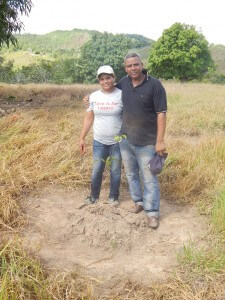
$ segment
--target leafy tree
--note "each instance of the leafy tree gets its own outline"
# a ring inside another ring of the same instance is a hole
[[[19,31],[23,28],[23,24],[19,19],[22,14],[28,15],[31,9],[32,5],[32,4],[31,0],[0,0],[0,49],[4,43],[5,44],[9,47],[10,42],[15,45],[16,43],[16,38],[12,34],[18,31]]]
[[[184,81],[195,79],[202,79],[207,72],[209,68],[213,68],[214,66],[209,50],[207,41],[203,35],[197,31],[194,26],[178,23],[174,23],[169,29],[165,30],[160,38],[154,43],[149,55],[148,71],[155,76],[166,79],[170,79],[175,78]]]
[[[115,74],[118,79],[124,75],[125,73],[123,65],[123,58],[127,53],[129,49],[132,41],[121,34],[114,35],[106,32],[104,33],[97,33],[99,32],[93,34],[91,38],[82,48],[81,52],[81,56],[77,62],[76,71],[76,77],[73,79],[77,82],[84,82],[91,83],[96,82],[96,72],[98,68],[102,65],[110,65],[113,67]]]

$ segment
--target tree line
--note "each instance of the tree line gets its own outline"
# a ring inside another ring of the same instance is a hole
[[[75,56],[59,56],[53,61],[42,60],[40,63],[35,63],[15,70],[13,66],[13,62],[4,62],[4,58],[0,58],[0,81],[12,83],[48,83],[66,84],[73,83],[93,83],[97,82],[96,71],[99,66],[108,64],[113,67],[117,79],[121,78],[125,74],[123,64],[123,59],[130,49],[134,47],[138,48],[146,46],[148,42],[145,38],[139,35],[131,35],[104,33],[93,31],[90,38],[80,49],[79,55]],[[202,33],[198,32],[194,26],[180,23],[175,23],[169,28],[165,30],[160,38],[154,43],[150,49],[147,68],[149,73],[156,77],[164,79],[176,79],[181,81],[200,80],[205,79],[217,83],[225,83],[225,75],[215,73],[215,65],[211,57],[208,43]],[[32,2],[28,0],[14,1],[3,0],[0,4],[0,49],[5,43],[8,47],[10,43],[17,44],[13,32],[22,28],[22,23],[19,21],[18,12],[28,14],[32,6]]]

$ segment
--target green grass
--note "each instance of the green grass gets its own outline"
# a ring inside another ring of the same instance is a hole
[[[211,221],[214,226],[216,229],[216,231],[220,233],[225,241],[225,190],[223,190],[215,199],[213,202],[212,210],[212,214]]]
[[[39,63],[41,59],[46,60],[53,60],[53,59],[50,55],[44,54],[46,55],[35,54],[29,51],[19,50],[18,51],[12,52],[8,52],[6,51],[1,54],[5,60],[6,64],[9,61],[14,61],[14,69],[22,68],[22,66],[27,66],[32,64]]]
[[[178,260],[183,267],[184,271],[189,273],[202,276],[211,275],[215,273],[220,273],[225,271],[225,250],[223,245],[217,240],[211,240],[210,246],[203,247],[198,250],[195,245],[191,242],[183,247],[182,251],[178,254]]]
[[[6,300],[8,299],[13,300],[22,299],[26,300],[31,299],[45,300],[56,299],[78,299],[83,300],[87,299],[94,300],[92,285],[90,281],[74,272],[69,274],[62,273],[59,275],[53,272],[49,273],[43,270],[43,268],[39,260],[28,254],[24,250],[22,244],[15,239],[5,244],[0,247],[0,300]]]
[[[0,249],[0,278],[1,282],[0,289],[0,300],[11,299],[46,299],[46,300],[51,298],[49,297],[46,298],[47,290],[47,280],[39,261],[34,259],[31,259],[18,243],[13,243],[11,239],[6,245]]]

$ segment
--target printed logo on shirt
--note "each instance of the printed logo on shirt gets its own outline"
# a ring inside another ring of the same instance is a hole
[[[98,101],[94,102],[94,104],[97,108],[99,110],[113,110],[115,106],[116,106],[120,103],[114,101],[110,102],[96,102]]]

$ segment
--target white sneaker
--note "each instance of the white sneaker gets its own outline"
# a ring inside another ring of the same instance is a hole
[[[118,199],[113,198],[109,198],[109,203],[113,206],[119,206],[119,202]]]
[[[99,200],[97,199],[96,199],[91,196],[87,196],[85,200],[85,203],[88,204],[93,204],[97,202]]]

